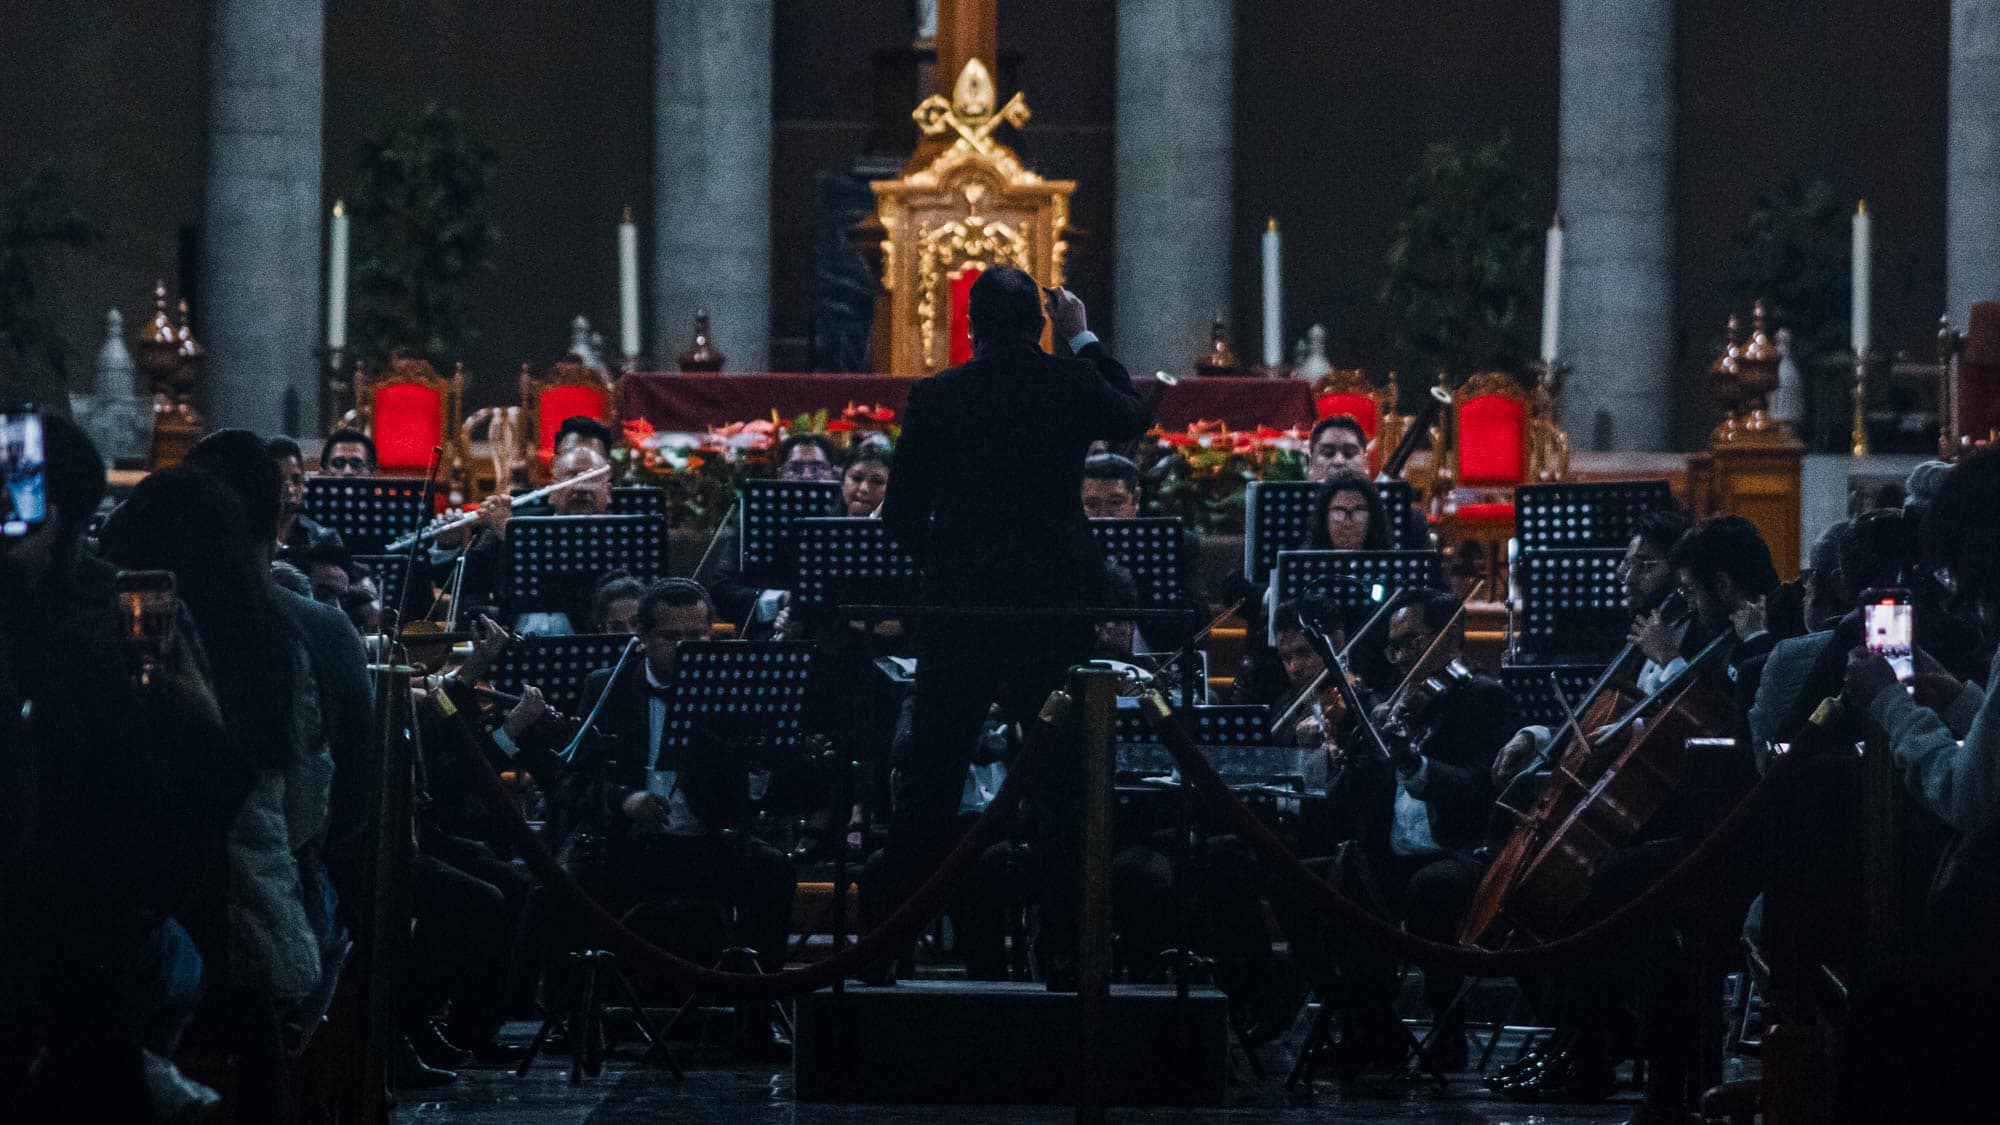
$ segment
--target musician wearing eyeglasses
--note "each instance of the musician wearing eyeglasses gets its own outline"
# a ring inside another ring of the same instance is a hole
[[[1388,760],[1376,753],[1365,733],[1343,740],[1340,768],[1366,818],[1342,850],[1333,875],[1351,893],[1397,919],[1413,933],[1445,942],[1453,939],[1484,867],[1472,852],[1481,845],[1494,788],[1488,772],[1503,740],[1518,726],[1519,706],[1505,686],[1459,662],[1464,636],[1460,603],[1444,592],[1410,591],[1389,618],[1385,654],[1406,684],[1375,710]],[[1296,918],[1287,928],[1309,973],[1336,975],[1325,994],[1345,998],[1342,1067],[1348,1072],[1399,1068],[1407,1041],[1392,1008],[1397,985],[1393,961],[1349,948],[1333,952],[1316,926]],[[1462,1010],[1454,1005],[1459,979],[1426,971],[1424,991],[1440,1026],[1425,1064],[1439,1070],[1463,1069],[1466,1054]]]

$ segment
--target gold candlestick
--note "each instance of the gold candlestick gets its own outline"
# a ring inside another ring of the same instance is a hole
[[[1856,457],[1867,456],[1870,451],[1866,427],[1866,416],[1867,358],[1865,354],[1857,354],[1854,359],[1854,371],[1851,384],[1852,410],[1851,435],[1851,454]]]

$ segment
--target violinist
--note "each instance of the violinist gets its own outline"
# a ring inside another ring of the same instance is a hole
[[[1436,690],[1427,694],[1404,691],[1383,711],[1390,761],[1372,760],[1357,746],[1346,747],[1347,770],[1373,814],[1348,846],[1334,873],[1349,893],[1389,914],[1417,935],[1452,941],[1483,870],[1472,850],[1480,845],[1492,795],[1491,763],[1507,733],[1518,727],[1519,707],[1511,693],[1490,677],[1462,666],[1463,628],[1458,602],[1442,591],[1410,591],[1389,620],[1387,657],[1409,683],[1436,680]],[[1406,1052],[1406,1036],[1392,1009],[1397,986],[1393,962],[1374,953],[1325,947],[1323,931],[1296,922],[1287,928],[1302,959],[1316,955],[1321,964],[1306,968],[1321,980],[1322,998],[1342,1005],[1344,1072],[1400,1068]],[[1439,1026],[1423,1063],[1436,1071],[1463,1070],[1467,1053],[1456,977],[1426,971],[1425,993]]]

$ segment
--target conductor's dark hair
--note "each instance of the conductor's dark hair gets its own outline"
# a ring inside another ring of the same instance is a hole
[[[968,319],[976,342],[987,344],[1038,334],[1043,324],[1042,293],[1032,276],[1015,267],[995,266],[984,271],[971,287],[968,302]]]
[[[1085,458],[1083,469],[1084,479],[1088,479],[1123,482],[1136,496],[1139,490],[1139,472],[1134,462],[1123,456],[1111,453],[1101,453]]]
[[[1442,630],[1458,610],[1459,602],[1449,592],[1428,588],[1416,588],[1402,591],[1398,596],[1398,612],[1411,608],[1418,609],[1426,629],[1433,631]]]
[[[801,446],[809,445],[821,450],[829,462],[837,461],[838,451],[831,439],[820,433],[800,433],[789,435],[778,444],[776,460],[777,464],[782,465],[789,460],[793,451]]]
[[[247,526],[260,543],[275,536],[281,509],[281,477],[267,441],[247,429],[234,428],[215,431],[197,442],[186,455],[184,464],[211,474],[237,495]]]
[[[559,449],[566,438],[573,434],[585,440],[597,442],[608,458],[615,445],[611,430],[599,420],[585,415],[574,415],[564,420],[559,426],[554,438],[554,446]]]
[[[1350,414],[1332,414],[1319,420],[1311,430],[1308,441],[1308,449],[1316,444],[1320,436],[1329,429],[1343,429],[1351,432],[1364,449],[1369,440],[1360,422]]]
[[[691,579],[669,578],[657,581],[645,592],[638,609],[637,619],[641,633],[649,631],[655,626],[659,612],[667,608],[678,608],[700,604],[705,607],[711,620],[714,615],[713,602],[704,587]]]
[[[267,444],[267,455],[275,462],[281,462],[288,459],[295,459],[303,463],[304,459],[303,451],[299,443],[289,437],[279,436],[269,440]]]
[[[1749,596],[1768,595],[1780,585],[1769,549],[1761,535],[1749,521],[1737,515],[1722,515],[1705,520],[1686,533],[1675,546],[1669,557],[1670,565],[1677,570],[1685,569],[1711,590],[1718,575],[1728,575],[1738,590]]]
[[[346,443],[361,445],[366,451],[369,469],[372,474],[379,462],[376,446],[371,436],[357,429],[344,427],[331,432],[323,443],[320,458],[320,465],[323,470],[335,445]]]
[[[1311,514],[1300,547],[1307,550],[1333,550],[1327,527],[1327,513],[1336,497],[1349,492],[1363,497],[1368,513],[1368,527],[1360,550],[1386,550],[1391,546],[1389,523],[1378,491],[1372,482],[1358,475],[1342,474],[1325,481],[1315,495]]]
[[[1632,523],[1631,535],[1656,548],[1664,556],[1669,555],[1674,547],[1690,527],[1691,519],[1686,511],[1678,507],[1671,507],[1644,513]]]
[[[1994,518],[2000,507],[2000,449],[1985,449],[1963,458],[1946,474],[1925,517],[1926,557],[1950,569],[1961,597],[1992,602],[2000,601],[2000,536],[2000,521]]]

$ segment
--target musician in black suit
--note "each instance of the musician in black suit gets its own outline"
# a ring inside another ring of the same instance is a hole
[[[974,359],[914,384],[882,517],[892,535],[921,561],[925,601],[942,606],[1079,607],[1098,603],[1107,581],[1103,558],[1091,534],[1080,500],[1085,455],[1093,440],[1124,441],[1143,433],[1150,413],[1125,371],[1087,328],[1084,303],[1066,290],[1040,290],[1028,273],[995,266],[972,286],[969,307]],[[1011,718],[1029,723],[1071,664],[1088,656],[1092,635],[1090,623],[946,618],[923,622],[916,632],[918,664],[912,753],[895,804],[884,885],[899,900],[951,842],[966,766],[991,703],[999,702]],[[1057,338],[1076,358],[1053,357],[1039,347],[1045,306]],[[1066,779],[1051,776],[1043,794],[1062,801]]]
[[[592,701],[611,686],[596,727],[606,739],[578,753],[590,756],[571,772],[582,802],[585,829],[601,833],[604,855],[585,880],[616,911],[642,898],[681,897],[712,900],[734,910],[738,943],[756,949],[766,967],[775,970],[784,960],[797,876],[781,852],[743,833],[727,839],[719,831],[730,820],[743,773],[660,760],[659,747],[666,714],[665,691],[673,679],[679,644],[712,639],[713,609],[703,588],[689,580],[669,579],[654,584],[640,604],[638,618],[643,658],[630,660],[614,683],[611,668],[595,671],[586,679],[583,697]]]

